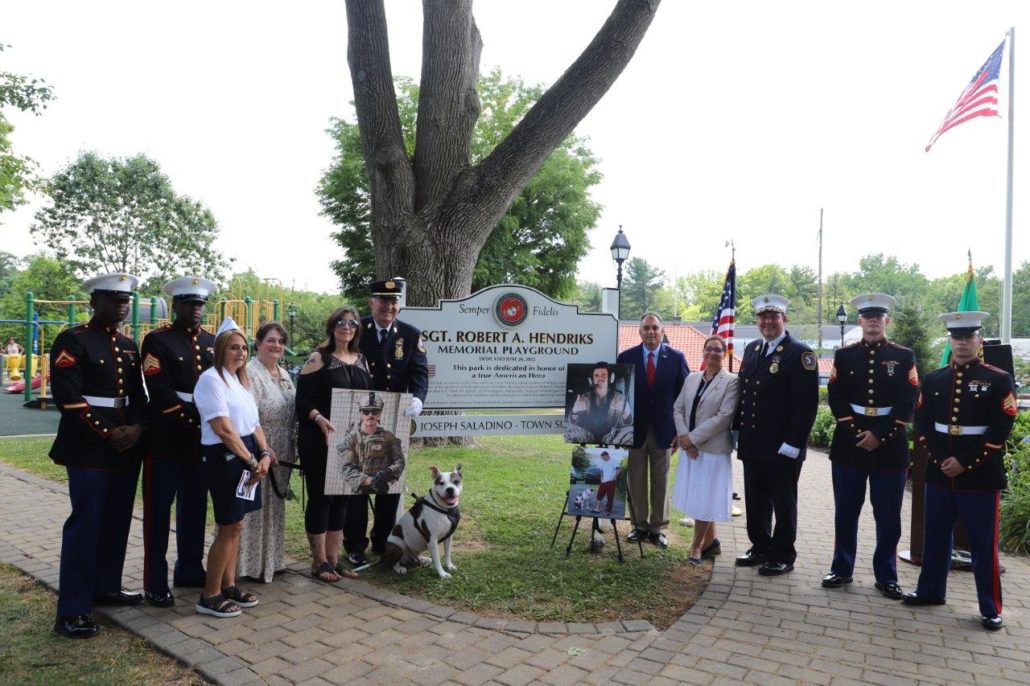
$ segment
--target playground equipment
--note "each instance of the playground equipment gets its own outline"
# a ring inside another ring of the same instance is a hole
[[[19,356],[24,358],[24,370],[21,375],[8,377],[13,381],[19,381],[23,378],[33,379],[31,383],[13,384],[4,390],[24,393],[24,406],[45,408],[50,399],[46,397],[49,361],[46,354],[44,325],[59,326],[58,333],[65,328],[79,323],[78,317],[88,306],[88,300],[36,300],[31,292],[26,292],[26,315],[24,320],[0,320],[0,324],[16,324],[25,326],[24,349],[34,354]],[[234,279],[228,298],[221,300],[206,317],[205,326],[214,331],[225,316],[232,316],[242,329],[249,343],[253,342],[255,332],[263,322],[280,319],[283,290],[281,283],[274,279],[264,281],[259,288],[258,298],[242,294],[243,283],[238,279]],[[123,324],[126,333],[138,344],[149,331],[169,323],[169,306],[163,298],[156,297],[142,298],[138,292],[133,294],[130,315]],[[65,309],[65,319],[40,319],[39,306]],[[40,390],[40,398],[33,399],[33,390]],[[8,357],[7,365],[14,365],[13,355]],[[20,359],[14,373],[22,366]]]

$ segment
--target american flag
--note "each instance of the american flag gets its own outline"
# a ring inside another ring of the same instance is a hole
[[[1002,42],[975,74],[945,118],[943,122],[926,146],[925,151],[929,151],[942,134],[950,129],[974,118],[988,116],[999,116],[998,105],[998,86],[1001,63],[1006,41]]]
[[[735,284],[735,260],[731,260],[727,273],[720,301],[714,313],[710,335],[717,335],[725,339],[727,351],[727,357],[730,361],[730,369],[732,369],[732,362],[735,316],[736,289]],[[702,362],[702,370],[704,366]]]

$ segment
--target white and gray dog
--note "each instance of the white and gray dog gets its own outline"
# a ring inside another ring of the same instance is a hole
[[[415,503],[398,521],[387,540],[383,557],[384,562],[391,565],[396,573],[405,574],[408,567],[432,563],[441,578],[451,578],[447,570],[454,571],[458,568],[451,561],[452,536],[460,520],[459,500],[462,489],[462,474],[460,464],[451,472],[441,472],[436,466],[429,466],[434,481],[428,494],[417,499]],[[438,547],[442,541],[444,548],[444,560],[442,565]],[[431,560],[419,555],[428,548]]]

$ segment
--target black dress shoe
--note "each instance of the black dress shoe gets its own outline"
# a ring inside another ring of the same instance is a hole
[[[737,557],[735,561],[735,566],[748,567],[755,566],[765,563],[767,559],[765,554],[756,552],[752,549],[742,555]]]
[[[788,563],[767,561],[759,567],[758,572],[760,575],[767,576],[776,576],[788,573],[793,570],[793,564]]]
[[[348,560],[349,564],[355,567],[366,565],[368,562],[366,556],[361,550],[357,552],[353,552],[348,555]]]
[[[981,618],[981,624],[983,628],[992,631],[1000,630],[1003,626],[1003,622],[1001,616],[987,617],[986,616]]]
[[[152,606],[164,608],[170,607],[174,605],[174,596],[169,590],[161,593],[145,593],[146,600]]]
[[[173,579],[173,586],[181,588],[198,588],[203,589],[206,585],[206,577],[201,577],[194,579]]]
[[[143,595],[139,593],[130,593],[123,590],[122,591],[109,593],[94,593],[93,602],[95,606],[129,606],[139,604],[143,599]]]
[[[626,540],[631,543],[635,543],[644,541],[648,539],[648,532],[639,529],[635,529],[627,535]]]
[[[823,577],[821,583],[822,587],[829,588],[838,588],[842,586],[853,582],[853,577],[849,576],[846,577],[832,572]]]
[[[938,605],[944,605],[946,600],[940,599],[936,599],[918,595],[914,592],[910,592],[902,595],[901,599],[904,604],[915,606]]]
[[[70,638],[91,638],[99,633],[99,628],[88,615],[58,617],[53,628],[55,632]]]
[[[895,600],[903,599],[904,594],[897,583],[884,583],[876,582],[874,585],[876,589],[880,591],[882,595],[890,599]]]
[[[714,559],[715,556],[721,555],[721,544],[718,538],[714,538],[708,546],[701,550],[701,555],[702,559]]]

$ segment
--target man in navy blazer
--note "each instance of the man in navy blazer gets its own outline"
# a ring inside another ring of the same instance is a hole
[[[635,402],[634,415],[634,447],[629,450],[628,471],[628,485],[631,502],[631,519],[634,529],[626,539],[632,543],[646,538],[664,549],[668,540],[662,530],[669,524],[669,505],[668,476],[670,464],[670,447],[676,435],[673,413],[673,406],[689,373],[684,354],[663,342],[664,330],[660,315],[649,311],[641,317],[640,330],[641,343],[618,354],[617,363],[634,365]]]

